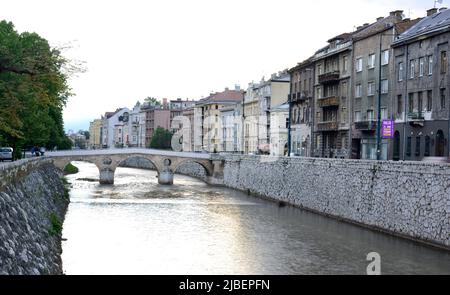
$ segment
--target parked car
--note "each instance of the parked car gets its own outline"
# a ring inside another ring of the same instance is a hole
[[[4,162],[2,161],[6,160],[13,161],[13,148],[9,147],[0,147],[0,161]]]

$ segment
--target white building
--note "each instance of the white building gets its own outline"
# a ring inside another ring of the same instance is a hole
[[[278,106],[272,108],[270,115],[270,119],[271,123],[270,128],[270,154],[273,156],[283,156],[287,155],[288,131],[289,107],[289,103],[285,103]]]
[[[103,118],[103,123],[102,142],[103,148],[111,148],[128,146],[129,142],[129,128],[130,110],[127,108],[122,108],[117,110],[114,112],[107,112]]]
[[[145,113],[141,109],[141,103],[137,102],[130,114],[129,126],[130,134],[129,147],[134,147],[145,148],[145,134],[146,130],[145,123],[146,125],[145,118]]]

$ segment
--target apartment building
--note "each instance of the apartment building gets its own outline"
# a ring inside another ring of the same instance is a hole
[[[195,118],[194,119],[199,124],[199,130],[195,130],[194,136],[195,150],[197,151],[220,152],[222,149],[222,134],[221,136],[222,128],[220,109],[227,106],[233,105],[242,101],[244,96],[244,94],[237,85],[233,91],[227,88],[223,91],[210,94],[207,98],[202,99],[196,103],[194,113]]]
[[[352,99],[352,153],[351,157],[357,159],[386,160],[390,158],[388,146],[390,139],[381,135],[382,121],[393,120],[392,103],[392,80],[394,68],[393,63],[393,50],[391,46],[397,36],[405,31],[418,20],[403,19],[403,10],[392,11],[387,17],[381,17],[371,24],[366,24],[358,28],[357,32],[353,33],[353,52]],[[380,152],[377,156],[378,128],[380,129]]]
[[[313,97],[314,87],[313,83],[314,75],[314,64],[308,59],[289,70],[290,76],[290,90],[289,101],[291,105],[290,108],[290,130],[291,154],[297,156],[310,157],[311,155],[313,118],[314,110],[313,104],[314,102]]]
[[[314,140],[313,138],[314,146],[312,155],[316,157],[335,158],[349,158],[351,145],[350,142],[350,118],[349,114],[351,93],[350,89],[351,79],[352,41],[352,34],[348,33],[344,33],[329,40],[327,46],[319,50],[311,59],[314,64]]]
[[[89,148],[92,149],[100,149],[102,146],[102,119],[96,119],[91,122],[90,121],[89,134],[90,134],[89,141]]]
[[[429,9],[425,17],[403,33],[399,37],[393,44],[394,52],[395,73],[392,79],[393,87],[393,105],[395,121],[395,130],[392,147],[392,159],[397,160],[421,160],[425,157],[449,157],[449,151],[450,97],[449,63],[448,59],[450,34],[450,10],[444,9]]]

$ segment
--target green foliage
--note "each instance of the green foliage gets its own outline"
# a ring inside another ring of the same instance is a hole
[[[53,236],[59,236],[62,234],[63,224],[61,220],[59,218],[55,213],[51,213],[49,217],[49,219],[51,223],[51,227],[49,230],[49,234]]]
[[[0,20],[0,141],[4,144],[14,148],[21,147],[28,148],[35,145],[44,146],[50,149],[57,148],[62,149],[71,147],[70,141],[65,135],[63,125],[62,110],[71,94],[67,82],[68,74],[64,69],[70,62],[62,56],[60,51],[50,47],[47,41],[35,33],[24,32],[19,34],[12,23]]]
[[[71,174],[75,174],[79,172],[79,169],[75,166],[73,164],[69,163],[64,169],[65,176],[66,175]]]
[[[171,143],[172,135],[173,135],[170,131],[160,127],[158,127],[153,135],[151,139],[150,146],[149,145],[150,148],[159,149],[171,149]]]
[[[146,97],[144,100],[144,102],[146,102],[152,105],[156,106],[160,106],[161,104],[161,103],[157,98],[153,97]]]

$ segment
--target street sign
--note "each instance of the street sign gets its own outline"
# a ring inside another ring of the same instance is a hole
[[[394,138],[394,120],[383,120],[382,123],[382,138],[386,139],[390,139]]]

